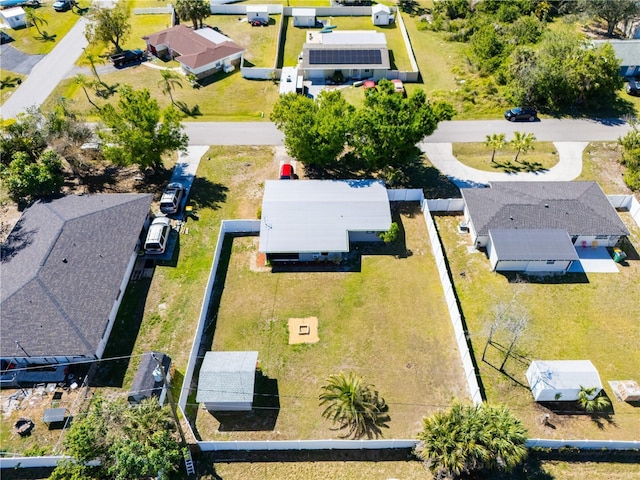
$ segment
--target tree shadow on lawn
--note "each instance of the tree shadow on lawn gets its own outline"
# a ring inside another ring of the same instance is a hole
[[[239,431],[270,431],[274,430],[280,410],[278,383],[277,379],[272,379],[265,375],[260,371],[256,371],[255,378],[255,388],[254,392],[252,410],[243,412],[219,411],[212,411],[208,412],[220,423],[218,430],[222,432]]]
[[[578,401],[550,401],[548,402],[537,402],[540,406],[551,411],[556,415],[585,416],[589,416],[591,420],[600,430],[604,430],[606,426],[616,427],[618,426],[613,416],[615,412],[612,401],[607,407],[600,411],[589,412],[579,405]],[[609,398],[604,389],[597,395]]]
[[[541,163],[537,162],[531,162],[524,160],[523,161],[516,163],[509,161],[503,162],[505,163],[494,162],[493,167],[497,169],[501,169],[503,172],[512,174],[522,172],[539,173],[549,171]]]
[[[226,202],[228,188],[222,184],[216,183],[202,177],[196,176],[193,181],[189,196],[189,202],[195,204],[196,208],[209,208],[216,210],[220,208],[220,204]]]
[[[613,96],[608,102],[604,102],[606,107],[598,109],[587,109],[577,106],[568,107],[563,109],[548,111],[540,110],[555,118],[567,118],[586,119],[609,126],[620,125],[625,124],[628,119],[634,118],[638,115],[634,103],[623,97],[617,96]]]

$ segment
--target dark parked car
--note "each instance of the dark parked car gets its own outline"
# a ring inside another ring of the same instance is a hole
[[[53,7],[55,11],[62,12],[66,11],[70,9],[71,9],[73,4],[71,0],[58,0],[53,3]]]
[[[640,96],[640,80],[630,80],[627,84],[625,90],[626,88],[626,91],[629,95]]]
[[[259,18],[258,18],[250,20],[250,24],[253,26],[268,26],[269,24],[269,22],[267,20]]]
[[[521,120],[533,122],[533,121],[537,120],[537,115],[538,113],[536,109],[531,107],[517,107],[506,111],[504,115],[507,120],[513,122]]]

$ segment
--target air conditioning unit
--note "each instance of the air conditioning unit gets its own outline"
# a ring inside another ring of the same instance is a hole
[[[232,64],[228,64],[230,65],[224,65],[223,69],[225,73],[229,73],[235,70],[235,66]]]

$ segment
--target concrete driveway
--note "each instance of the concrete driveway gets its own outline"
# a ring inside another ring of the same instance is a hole
[[[29,74],[35,66],[45,55],[31,55],[23,53],[9,44],[0,45],[0,61],[3,70],[5,70],[25,75]]]

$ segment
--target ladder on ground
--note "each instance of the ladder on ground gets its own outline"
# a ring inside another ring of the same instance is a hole
[[[183,455],[184,457],[185,465],[188,475],[195,475],[195,469],[191,453],[189,450],[185,450]]]

